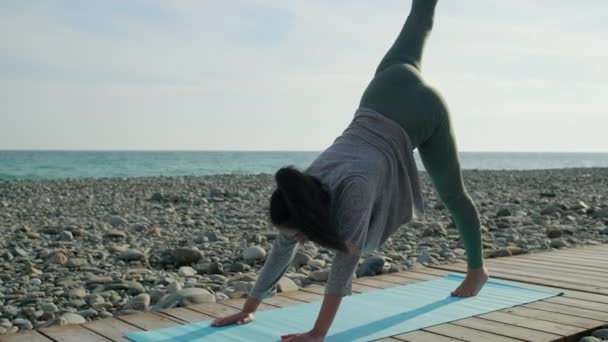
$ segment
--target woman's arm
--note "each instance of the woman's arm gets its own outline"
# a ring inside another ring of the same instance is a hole
[[[307,333],[314,337],[322,337],[326,336],[337,313],[342,297],[352,294],[352,279],[355,273],[366,239],[371,216],[373,197],[366,182],[359,179],[347,183],[338,199],[339,203],[336,216],[341,234],[354,249],[349,253],[338,251],[333,260],[325,290],[324,298],[314,327]]]
[[[273,243],[273,247],[268,257],[260,271],[256,283],[248,295],[258,302],[268,297],[272,296],[278,282],[288,269],[295,256],[297,249],[297,241],[279,233]],[[248,300],[244,305],[250,308],[258,308],[254,300]]]

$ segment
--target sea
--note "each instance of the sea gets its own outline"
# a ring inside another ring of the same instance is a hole
[[[280,151],[22,151],[0,151],[0,181],[17,180],[69,179],[86,178],[120,178],[162,176],[195,176],[212,175],[274,174],[280,167],[291,165],[301,169],[305,168],[319,155],[320,151],[303,152],[299,151],[290,152]],[[507,152],[461,152],[459,156],[462,169],[489,170],[525,170],[608,167],[608,153]],[[419,170],[424,170],[419,154],[415,153]]]

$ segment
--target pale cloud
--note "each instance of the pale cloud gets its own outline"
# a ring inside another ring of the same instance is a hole
[[[98,9],[70,9],[66,3],[26,5],[16,2],[0,16],[0,70],[12,71],[0,77],[0,148],[172,149],[319,150],[330,144],[350,120],[363,91],[381,57],[394,40],[409,9],[409,1],[307,1],[242,0],[236,1],[165,1],[131,2],[122,12],[117,2],[98,3]],[[608,3],[594,0],[579,2],[546,0],[478,1],[462,2],[441,1],[425,55],[423,74],[444,94],[452,112],[460,147],[465,150],[583,150],[608,151],[608,141],[595,138],[608,123],[605,112],[608,47],[603,43],[608,29],[597,17],[608,10]],[[25,137],[20,130],[34,133]],[[585,24],[584,18],[597,25]]]

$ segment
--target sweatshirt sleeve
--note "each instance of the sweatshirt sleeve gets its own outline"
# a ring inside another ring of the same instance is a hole
[[[297,240],[289,238],[280,233],[279,233],[273,244],[272,248],[267,259],[259,272],[258,277],[254,286],[248,296],[261,300],[273,296],[276,290],[276,286],[281,277],[285,274],[295,256],[297,249]]]
[[[347,184],[338,199],[340,202],[337,208],[336,216],[338,224],[339,230],[347,242],[355,248],[354,252],[348,253],[337,251],[333,260],[324,294],[338,295],[343,296],[352,295],[352,279],[358,265],[359,261],[366,239],[371,216],[373,200],[366,181],[358,179]]]

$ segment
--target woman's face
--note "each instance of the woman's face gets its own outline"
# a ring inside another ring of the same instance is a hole
[[[286,236],[291,239],[295,239],[297,241],[301,244],[307,243],[308,239],[301,231],[295,229],[289,228],[279,228],[282,233]]]

